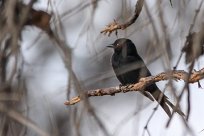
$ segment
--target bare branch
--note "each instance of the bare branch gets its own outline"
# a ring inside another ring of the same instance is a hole
[[[111,23],[104,28],[101,32],[101,33],[108,34],[109,37],[111,33],[118,30],[119,29],[125,30],[123,29],[125,29],[134,23],[135,23],[136,20],[140,14],[144,3],[144,0],[138,0],[135,6],[135,10],[134,15],[131,17],[132,18],[123,24],[119,24],[114,20],[115,21]]]
[[[192,83],[198,82],[200,80],[204,78],[204,68],[198,71],[193,71],[191,74],[189,79],[188,80],[188,75],[189,75],[186,71],[182,70],[174,70],[167,72],[163,72],[155,76],[151,76],[143,78],[141,78],[139,82],[135,84],[132,84],[123,86],[119,86],[107,88],[92,90],[85,92],[85,94],[87,97],[98,96],[111,95],[115,95],[116,93],[120,93],[124,92],[124,93],[132,91],[138,91],[143,90],[148,86],[156,82],[158,82],[164,80],[173,79],[177,81],[178,80],[184,80],[185,82]],[[81,96],[78,96],[73,98],[69,101],[67,101],[63,104],[68,105],[72,105],[81,101]]]

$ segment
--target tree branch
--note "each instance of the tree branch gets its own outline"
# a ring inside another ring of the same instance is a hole
[[[115,21],[111,23],[104,28],[101,32],[101,33],[108,34],[109,37],[110,35],[113,31],[118,31],[116,30],[120,29],[124,30],[125,29],[134,23],[140,14],[141,11],[144,3],[144,0],[138,0],[135,6],[135,10],[134,15],[131,17],[132,18],[123,24],[119,24],[114,20]]]
[[[151,76],[143,78],[140,79],[138,83],[123,86],[119,86],[107,88],[98,89],[94,90],[90,90],[86,92],[85,91],[85,95],[88,97],[97,96],[111,95],[112,96],[116,94],[117,93],[124,93],[132,91],[138,91],[143,90],[148,86],[156,82],[158,82],[164,80],[172,79],[177,81],[178,80],[182,80],[189,83],[194,83],[204,78],[204,68],[200,69],[202,70],[192,72],[189,79],[188,78],[188,74],[186,71],[182,70],[174,70],[167,72],[163,72],[155,76]],[[68,105],[72,105],[81,101],[81,97],[79,94],[79,96],[73,98],[69,101],[67,101],[63,104]]]

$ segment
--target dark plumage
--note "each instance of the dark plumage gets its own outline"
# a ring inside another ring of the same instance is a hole
[[[123,85],[131,84],[133,83],[137,83],[141,77],[144,77],[151,76],[151,74],[141,57],[138,54],[136,48],[134,44],[131,40],[123,38],[119,39],[118,39],[111,45],[113,46],[107,46],[114,49],[114,53],[111,60],[114,71],[118,79],[121,83]],[[164,95],[156,85],[157,84],[152,84],[144,89],[144,90],[140,92],[154,102],[154,100],[155,99],[157,101],[161,100],[159,99],[163,94],[160,104],[169,117],[171,117],[171,112],[169,108],[169,105],[172,109],[176,109],[174,105],[168,100],[167,96]],[[176,112],[180,114],[180,115],[184,115],[182,111],[181,110],[177,108]]]

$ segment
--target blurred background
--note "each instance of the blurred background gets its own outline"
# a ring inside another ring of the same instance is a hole
[[[102,136],[106,135],[117,136],[189,136],[191,135],[200,136],[204,135],[204,109],[202,105],[204,102],[204,92],[202,88],[199,88],[197,83],[189,85],[191,94],[190,99],[191,107],[188,128],[177,113],[173,117],[168,128],[165,127],[169,119],[165,112],[159,107],[148,124],[148,129],[144,129],[157,103],[151,101],[139,93],[133,92],[116,94],[115,96],[108,96],[92,97],[88,98],[88,104],[82,101],[74,105],[68,106],[64,105],[65,101],[79,95],[78,89],[85,91],[101,88],[116,86],[120,84],[113,71],[110,61],[113,51],[106,47],[114,42],[116,39],[125,37],[132,40],[135,44],[140,56],[142,57],[153,75],[173,69],[177,62],[192,23],[193,27],[192,32],[196,32],[200,30],[204,20],[204,5],[196,12],[203,0],[172,0],[172,7],[169,0],[146,0],[143,8],[136,22],[124,30],[119,30],[117,35],[113,32],[110,36],[99,33],[104,29],[104,27],[115,20],[119,23],[125,23],[134,13],[136,0],[78,0],[72,1],[60,0],[39,0],[34,3],[33,9],[42,10],[52,15],[51,22],[51,29],[58,32],[59,38],[63,40],[69,48],[69,58],[65,58],[62,52],[45,32],[36,27],[26,26],[21,33],[21,39],[18,43],[20,46],[20,53],[17,64],[17,71],[12,82],[12,87],[14,91],[17,83],[21,82],[24,88],[19,92],[21,96],[12,101],[0,94],[0,100],[4,108],[15,103],[6,113],[2,112],[0,131],[1,135],[15,136],[19,135],[34,136],[40,135],[61,136]],[[177,94],[181,93],[185,83],[182,81],[173,81],[172,86],[166,88],[165,94],[169,97],[171,102],[176,103],[176,100],[172,92],[173,91]],[[183,55],[176,69],[188,71],[189,65],[185,63],[185,56]],[[186,114],[187,110],[187,95],[185,92],[180,103],[181,108]],[[204,59],[201,55],[194,65],[194,70],[200,70],[204,64]],[[10,57],[8,64],[8,73],[11,73],[16,59]],[[66,59],[70,61],[71,67],[76,76],[76,80],[71,76],[70,69],[66,67],[65,62]],[[163,91],[168,81],[162,81],[157,83],[158,87]],[[165,32],[162,27],[162,19],[165,26]],[[169,41],[168,47],[164,45],[166,41]],[[204,83],[200,80],[202,87]],[[25,4],[31,1],[24,1]],[[194,23],[195,14],[197,17]]]

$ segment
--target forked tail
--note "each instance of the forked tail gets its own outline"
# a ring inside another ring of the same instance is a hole
[[[168,97],[163,94],[164,93],[160,91],[158,87],[154,84],[146,88],[148,91],[160,105],[170,118],[172,115],[172,111],[171,113],[170,107],[176,112],[180,115],[182,116],[186,116],[185,115],[179,108],[174,106],[168,99]]]

